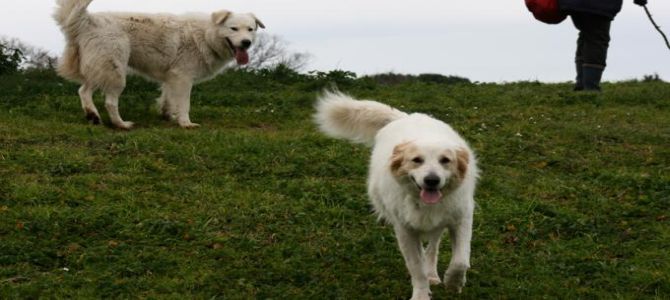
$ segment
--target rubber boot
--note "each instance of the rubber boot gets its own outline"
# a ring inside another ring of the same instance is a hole
[[[582,74],[583,90],[588,91],[601,91],[600,84],[604,67],[600,66],[592,65],[588,65],[584,64],[582,68]]]
[[[580,91],[584,90],[583,79],[583,74],[582,69],[583,67],[581,62],[576,62],[576,66],[577,76],[575,80],[575,85],[573,89],[573,91]]]

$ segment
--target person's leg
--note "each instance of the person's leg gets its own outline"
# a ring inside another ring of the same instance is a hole
[[[603,72],[606,66],[607,53],[609,45],[610,37],[609,33],[611,22],[609,18],[596,15],[589,15],[584,20],[583,28],[582,69],[582,79],[584,90],[600,90],[600,83]]]
[[[579,30],[575,58],[575,62],[577,77],[576,75],[574,90],[579,91],[584,90],[582,70],[583,60],[583,47],[584,39],[582,30],[583,26],[584,19],[583,14],[579,13],[570,13],[571,19],[575,27]]]

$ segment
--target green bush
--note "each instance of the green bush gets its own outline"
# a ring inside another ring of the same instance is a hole
[[[0,44],[0,75],[11,73],[18,71],[20,65],[24,58],[23,53],[19,49],[15,49],[9,48],[2,44]]]
[[[406,83],[414,83],[418,82],[440,84],[471,84],[470,80],[466,78],[452,75],[447,76],[439,74],[434,74],[430,73],[415,75],[391,73],[384,73],[380,74],[376,74],[363,77],[369,79],[379,84],[386,85],[396,85]]]

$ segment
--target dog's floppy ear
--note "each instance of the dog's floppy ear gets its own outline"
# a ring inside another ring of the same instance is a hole
[[[220,25],[224,23],[228,18],[231,14],[231,12],[226,10],[222,10],[220,11],[219,11],[212,13],[212,22],[217,25]]]
[[[258,27],[265,29],[265,26],[262,21],[253,14],[250,15],[255,19],[255,21]]]
[[[467,150],[463,148],[459,148],[456,152],[457,160],[457,167],[459,178],[464,179],[467,172],[470,160],[470,156],[468,151]]]
[[[409,147],[409,145],[412,143],[408,142],[404,142],[406,143],[399,144],[394,147],[392,155],[390,161],[390,168],[392,173],[397,176],[400,176],[400,169],[402,166],[405,157],[405,153]]]

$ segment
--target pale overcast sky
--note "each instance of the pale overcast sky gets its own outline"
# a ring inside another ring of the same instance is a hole
[[[559,25],[548,25],[535,21],[525,7],[523,0],[489,0],[467,1],[423,0],[404,1],[388,0],[249,0],[240,1],[180,0],[94,0],[90,11],[125,11],[181,13],[190,12],[210,12],[221,8],[239,12],[254,12],[267,26],[266,32],[281,36],[290,43],[291,50],[310,53],[312,57],[308,70],[344,69],[363,74],[386,72],[415,73],[438,73],[464,76],[476,81],[515,81],[519,80],[568,81],[574,78],[574,53],[577,33],[569,19]],[[612,40],[604,79],[610,81],[640,78],[644,75],[656,73],[666,80],[670,80],[670,53],[640,7],[633,4],[633,0],[624,0],[623,10],[612,24]],[[51,18],[55,0],[0,0],[0,35],[19,38],[31,44],[60,54],[64,43],[62,35]],[[660,25],[670,34],[670,0],[649,0],[649,7]]]

